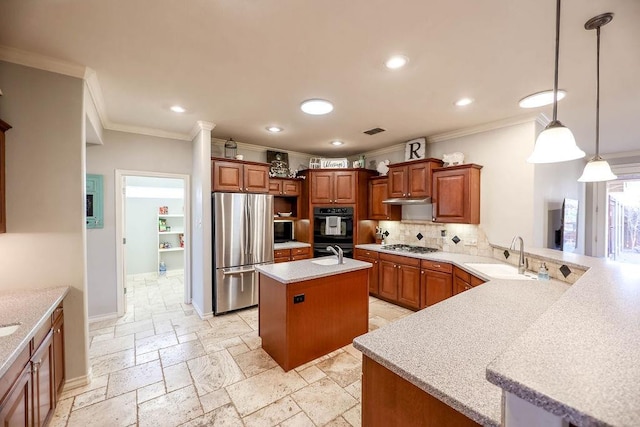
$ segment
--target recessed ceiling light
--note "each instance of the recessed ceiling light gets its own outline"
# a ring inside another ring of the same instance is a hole
[[[278,133],[284,130],[283,129],[283,128],[276,126],[269,126],[266,128],[269,132],[274,133]]]
[[[170,110],[177,113],[182,113],[186,112],[186,109],[179,105],[175,105],[170,107]]]
[[[529,95],[523,98],[519,102],[519,106],[522,108],[535,108],[539,107],[553,104],[553,90],[546,90]],[[558,101],[562,100],[566,95],[566,90],[558,90],[558,94],[557,97]]]
[[[326,100],[322,99],[311,99],[303,101],[300,107],[302,111],[308,114],[315,115],[322,115],[327,114],[332,111],[334,107],[332,103]]]
[[[339,146],[345,144],[341,141],[339,140],[335,140],[330,143],[335,146]]]
[[[385,63],[386,67],[390,69],[398,69],[403,67],[408,63],[409,59],[409,58],[403,55],[397,55],[390,57]]]
[[[470,98],[465,97],[460,99],[455,102],[455,105],[460,107],[470,105],[474,100]]]

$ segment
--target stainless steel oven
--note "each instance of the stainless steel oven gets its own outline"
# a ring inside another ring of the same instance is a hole
[[[338,245],[343,249],[345,257],[353,258],[353,249],[354,209],[351,207],[315,207],[313,212],[314,218],[313,224],[314,252],[314,257],[330,255],[331,253],[326,250],[327,245]]]

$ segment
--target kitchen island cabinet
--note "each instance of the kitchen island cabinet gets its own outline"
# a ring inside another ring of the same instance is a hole
[[[264,265],[256,267],[259,272],[259,335],[262,340],[262,347],[284,370],[288,371],[348,344],[356,337],[368,332],[368,275],[369,263],[345,258],[345,264],[321,265],[310,260],[294,261],[286,263]],[[325,260],[334,261],[336,257],[325,257],[314,260]]]

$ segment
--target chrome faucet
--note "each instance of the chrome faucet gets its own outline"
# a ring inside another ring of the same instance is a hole
[[[524,274],[525,272],[524,246],[523,239],[519,236],[515,236],[512,241],[510,246],[510,250],[515,250],[515,245],[517,240],[520,244],[519,253],[518,270],[518,274]]]
[[[327,246],[326,250],[332,252],[337,256],[338,260],[338,264],[343,264],[343,251],[341,247],[337,245],[335,245],[335,248],[334,247],[330,246]],[[336,249],[337,247],[337,252]]]

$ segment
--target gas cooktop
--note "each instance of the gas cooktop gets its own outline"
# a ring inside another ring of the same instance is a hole
[[[382,246],[382,249],[394,251],[404,252],[417,253],[429,253],[438,251],[440,249],[426,247],[416,246],[401,244],[393,244],[391,245],[386,245]]]

